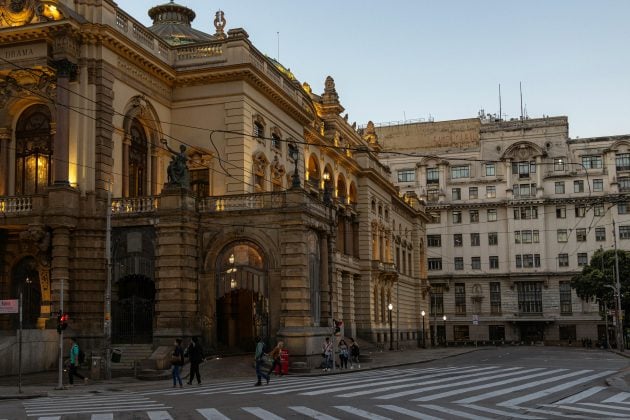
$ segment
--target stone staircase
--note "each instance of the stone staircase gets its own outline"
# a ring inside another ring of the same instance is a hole
[[[117,345],[112,345],[112,349],[120,349],[122,353],[120,363],[111,362],[112,369],[119,370],[128,370],[133,369],[134,361],[140,362],[149,358],[153,352],[153,348],[152,344],[121,344]]]

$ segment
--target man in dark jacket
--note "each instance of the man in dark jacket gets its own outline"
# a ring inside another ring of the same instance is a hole
[[[201,382],[199,367],[203,359],[203,350],[199,342],[198,337],[194,336],[187,349],[186,348],[186,352],[190,362],[190,372],[189,376],[188,385],[192,385],[192,382],[196,374],[197,381],[200,386]]]

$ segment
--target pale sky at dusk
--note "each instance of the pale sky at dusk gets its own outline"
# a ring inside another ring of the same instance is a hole
[[[332,76],[350,121],[363,125],[369,120],[376,122],[433,117],[436,121],[475,117],[482,107],[486,113],[498,113],[498,85],[501,84],[503,113],[509,118],[520,115],[519,80],[523,85],[524,102],[530,117],[568,115],[571,137],[591,137],[630,133],[630,27],[627,23],[630,12],[630,0],[540,0],[518,1],[494,0],[479,1],[461,0],[392,0],[385,2],[366,0],[272,1],[250,0],[177,0],[197,13],[193,28],[214,34],[214,14],[218,9],[224,10],[228,29],[243,27],[258,50],[274,58],[278,55],[278,31],[280,35],[280,60],[302,82],[308,82],[316,93],[322,93],[326,75]],[[168,1],[118,1],[118,5],[148,27],[152,24],[147,14],[148,8]]]

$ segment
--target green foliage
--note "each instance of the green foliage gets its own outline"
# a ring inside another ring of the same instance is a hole
[[[589,264],[583,267],[582,273],[573,277],[571,281],[571,285],[581,299],[589,301],[594,300],[602,302],[606,302],[609,308],[614,308],[615,304],[613,289],[605,285],[615,286],[615,250],[609,250],[604,251],[600,249],[594,253]],[[622,303],[622,308],[628,308],[630,304],[630,252],[619,250],[617,252],[619,267]]]

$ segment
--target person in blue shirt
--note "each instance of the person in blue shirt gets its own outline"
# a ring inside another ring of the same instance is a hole
[[[81,379],[83,379],[84,383],[87,383],[88,379],[80,374],[79,374],[77,370],[79,365],[79,346],[77,342],[75,337],[71,337],[70,358],[70,362],[68,374],[69,376],[68,381],[70,385],[73,385],[73,380],[75,376]]]
[[[257,379],[255,386],[259,386],[262,385],[261,380],[263,378],[265,378],[267,384],[269,384],[270,376],[262,371],[262,365],[263,367],[265,353],[264,352],[264,343],[261,337],[257,337],[257,342],[255,354],[255,363]]]

